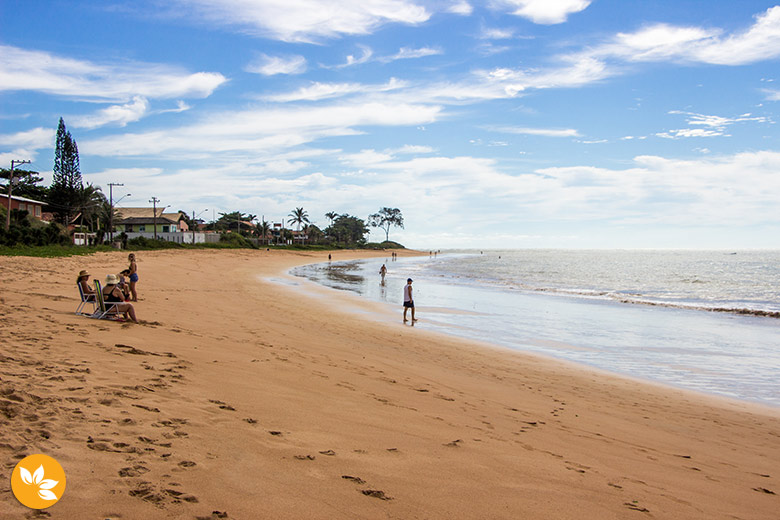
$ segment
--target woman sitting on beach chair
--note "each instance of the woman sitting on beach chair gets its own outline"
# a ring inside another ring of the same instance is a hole
[[[112,304],[115,310],[124,314],[125,319],[131,319],[133,322],[138,323],[133,305],[124,301],[124,296],[121,290],[118,286],[118,277],[114,274],[110,274],[106,276],[105,285],[102,290],[103,296],[107,304]]]
[[[94,313],[97,307],[96,291],[89,285],[88,281],[90,274],[87,270],[81,270],[77,278],[77,285],[80,294],[81,300],[76,310],[76,315],[86,315]],[[87,312],[86,309],[91,303],[92,309],[92,313]]]
[[[96,298],[94,289],[89,285],[88,280],[91,275],[87,270],[82,270],[79,274],[77,279],[77,283],[83,295],[83,301],[95,301]]]

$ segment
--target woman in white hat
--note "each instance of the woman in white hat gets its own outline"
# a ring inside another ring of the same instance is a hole
[[[119,278],[114,274],[110,274],[106,276],[105,285],[102,291],[106,303],[111,303],[115,304],[114,308],[119,312],[123,312],[125,319],[131,319],[133,322],[138,323],[133,305],[124,301],[124,296],[121,290],[118,286]]]

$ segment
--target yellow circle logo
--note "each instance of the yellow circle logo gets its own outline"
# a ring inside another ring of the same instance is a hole
[[[52,457],[41,454],[35,454],[22,459],[14,468],[11,479],[11,486],[14,494],[21,504],[33,509],[43,509],[54,505],[62,496],[65,490],[66,482],[65,472],[60,464]]]

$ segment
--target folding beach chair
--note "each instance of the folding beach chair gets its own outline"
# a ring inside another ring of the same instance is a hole
[[[96,311],[90,316],[97,319],[116,319],[119,312],[117,308],[118,302],[105,302],[101,284],[99,280],[95,280],[96,296],[97,302]]]
[[[89,294],[85,294],[81,285],[77,283],[77,285],[80,295],[81,300],[75,312],[78,315],[92,315],[97,309],[97,297]],[[84,312],[86,307],[89,305],[93,306],[92,307],[92,312]]]

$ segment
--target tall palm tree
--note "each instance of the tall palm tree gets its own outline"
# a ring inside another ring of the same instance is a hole
[[[297,231],[300,232],[300,227],[302,224],[306,224],[310,223],[307,212],[302,208],[295,208],[288,216],[292,217],[288,220],[288,224],[293,224],[294,222],[297,226]],[[303,242],[305,243],[305,238]]]
[[[94,231],[96,221],[100,223],[100,215],[102,207],[106,200],[101,188],[92,184],[88,184],[82,188],[79,199],[79,210],[82,215],[82,226],[85,222],[89,222],[90,231]]]
[[[263,220],[257,224],[256,229],[257,234],[264,242],[267,246],[268,235],[270,231],[270,225],[267,221]]]
[[[325,214],[326,218],[328,218],[332,226],[333,222],[338,215],[338,213],[333,211],[332,211]]]

